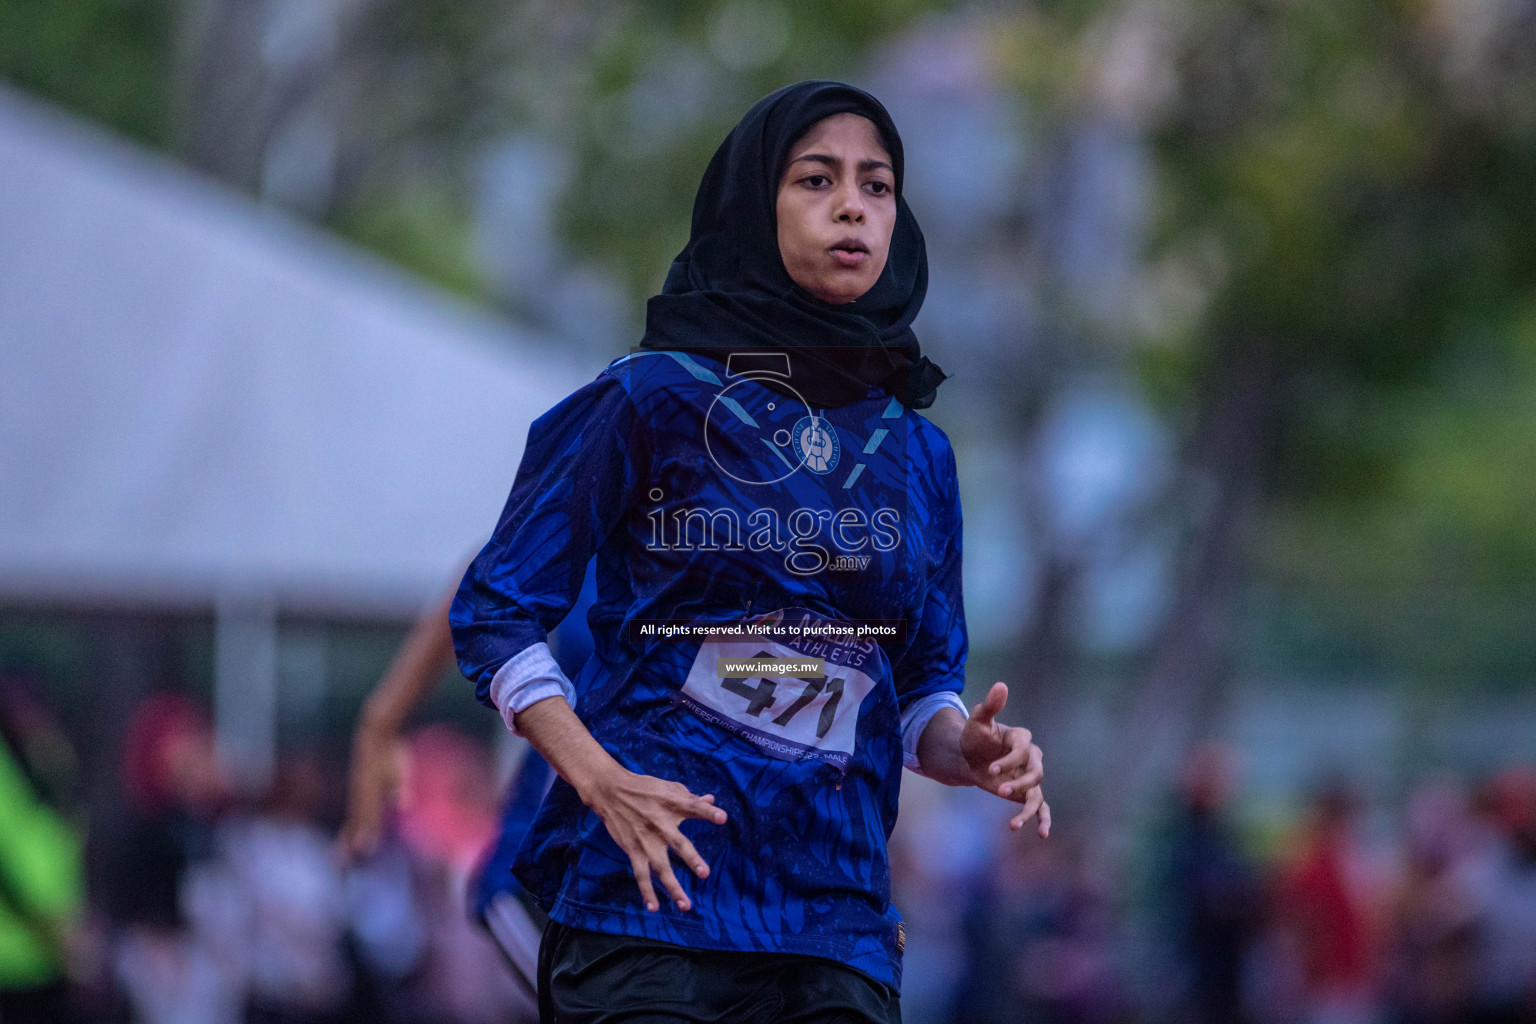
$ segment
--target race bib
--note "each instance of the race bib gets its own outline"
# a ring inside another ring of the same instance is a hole
[[[775,758],[791,761],[815,758],[845,769],[854,750],[860,709],[881,675],[879,645],[847,635],[847,625],[793,609],[732,626],[717,638],[703,641],[679,695],[681,700],[699,718],[735,733]]]

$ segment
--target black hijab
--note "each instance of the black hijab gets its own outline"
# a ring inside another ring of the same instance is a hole
[[[921,231],[903,196],[903,152],[900,137],[884,106],[866,92],[838,82],[808,81],[780,89],[756,103],[721,144],[706,169],[693,208],[690,240],[672,264],[661,293],[649,299],[643,348],[693,350],[721,358],[730,351],[781,351],[790,356],[790,387],[814,406],[837,407],[865,398],[870,385],[878,385],[912,409],[928,408],[946,374],[922,354],[911,325],[923,302],[927,285],[926,251]],[[775,211],[779,180],[792,145],[819,121],[840,113],[855,113],[873,122],[890,156],[895,180],[897,216],[886,266],[871,290],[850,304],[834,305],[819,300],[793,282],[783,264],[778,247]]]

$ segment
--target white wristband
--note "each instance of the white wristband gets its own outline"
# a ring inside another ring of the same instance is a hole
[[[539,642],[523,650],[503,664],[497,671],[490,684],[490,695],[508,728],[515,734],[522,735],[514,725],[514,715],[539,701],[552,697],[563,696],[574,709],[577,699],[575,688],[561,670],[552,655],[547,643]]]
[[[918,756],[918,746],[922,735],[934,714],[946,707],[953,707],[967,720],[968,712],[958,694],[947,690],[920,698],[907,708],[901,717],[902,733],[903,765],[918,774],[927,776],[921,767]]]

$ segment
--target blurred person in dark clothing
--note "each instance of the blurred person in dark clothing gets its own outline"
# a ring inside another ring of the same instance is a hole
[[[223,798],[223,788],[214,757],[212,729],[204,712],[191,701],[177,694],[164,693],[150,696],[136,708],[128,724],[124,746],[122,783],[128,812],[120,836],[107,852],[106,888],[102,900],[114,924],[177,931],[185,926],[179,886],[189,864],[212,854],[212,824]]]
[[[1122,1001],[1113,968],[1111,917],[1103,888],[1082,872],[1079,852],[1061,844],[1009,844],[1003,848],[1000,865],[980,873],[970,893],[962,925],[966,949],[967,974],[956,994],[954,1020],[959,1024],[1081,1024],[1118,1019]]]
[[[179,694],[161,693],[145,698],[130,717],[125,738],[122,782],[126,798],[125,815],[104,843],[99,900],[112,928],[113,973],[131,1008],[133,1019],[144,1024],[220,1024],[239,1020],[240,991],[237,971],[197,933],[189,917],[186,882],[192,867],[212,857],[214,821],[226,802],[227,788],[216,765],[211,724],[200,707]]]
[[[1236,1024],[1246,1019],[1242,1001],[1244,967],[1256,933],[1260,886],[1255,864],[1243,848],[1229,820],[1229,807],[1235,780],[1236,756],[1228,747],[1212,743],[1197,748],[1186,758],[1180,783],[1178,806],[1168,842],[1167,897],[1174,937],[1187,974],[1182,1018],[1200,1024]]]
[[[4,1024],[48,1024],[72,1020],[67,965],[68,930],[82,908],[83,886],[80,839],[67,815],[74,777],[74,750],[48,708],[18,675],[0,679],[0,1021]]]

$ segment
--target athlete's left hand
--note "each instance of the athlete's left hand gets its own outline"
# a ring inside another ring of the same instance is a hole
[[[1010,822],[1010,827],[1017,832],[1030,818],[1038,816],[1038,831],[1041,838],[1049,835],[1051,820],[1049,805],[1045,802],[1041,785],[1043,778],[1042,751],[1033,742],[1029,729],[1000,724],[995,718],[1005,706],[1008,695],[1007,685],[997,681],[963,726],[960,737],[960,751],[975,785],[1002,798],[1023,804],[1022,810]]]

